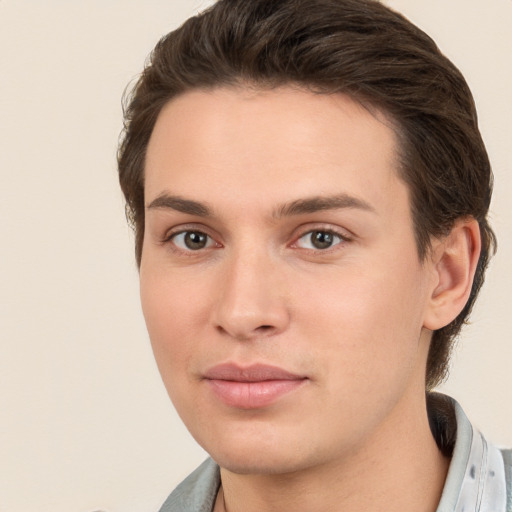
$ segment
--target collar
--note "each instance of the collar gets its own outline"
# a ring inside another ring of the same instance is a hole
[[[445,484],[437,512],[506,512],[506,482],[503,458],[500,451],[485,438],[469,421],[459,404],[453,399],[445,397],[450,403],[454,412],[455,424],[451,427],[456,429],[455,444],[453,450],[453,454]],[[434,409],[433,414],[437,414]]]

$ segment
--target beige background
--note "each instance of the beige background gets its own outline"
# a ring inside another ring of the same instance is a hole
[[[155,511],[175,484],[203,459],[204,453],[192,441],[169,404],[153,361],[138,301],[138,289],[131,234],[125,224],[115,168],[116,140],[121,127],[120,97],[126,84],[141,70],[145,57],[159,37],[207,3],[194,0],[91,0],[87,2],[20,0],[0,0],[0,386],[0,512],[132,512]],[[512,161],[510,148],[512,141],[512,0],[388,0],[431,34],[466,74],[478,104],[482,129],[494,166],[497,184],[491,214],[501,245],[490,270],[486,288],[457,353],[453,374],[445,389],[457,397],[476,424],[499,444],[512,445],[512,343],[509,326],[512,296]]]

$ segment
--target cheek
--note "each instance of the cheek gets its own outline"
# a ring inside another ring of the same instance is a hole
[[[190,356],[192,348],[190,342],[193,332],[199,324],[197,320],[199,305],[197,294],[186,293],[187,283],[182,282],[178,279],[171,279],[159,273],[148,271],[141,269],[140,290],[142,308],[146,324],[156,361],[162,374],[174,374],[173,369],[186,363]]]
[[[385,382],[395,378],[400,379],[400,367],[406,375],[415,364],[418,356],[418,343],[422,327],[423,303],[424,299],[420,279],[420,274],[415,267],[397,272],[389,267],[381,272],[374,268],[371,273],[367,269],[356,269],[346,273],[339,272],[338,277],[332,276],[316,286],[306,286],[308,293],[301,292],[302,304],[296,314],[304,319],[300,322],[307,333],[305,339],[316,340],[310,347],[324,360],[326,375],[344,375],[344,382],[367,387],[378,381]]]
[[[186,414],[190,407],[194,408],[193,399],[190,395],[189,391],[191,383],[189,369],[195,353],[195,341],[199,337],[191,331],[198,328],[197,315],[198,302],[194,299],[190,293],[186,293],[182,283],[178,280],[163,277],[161,273],[155,273],[141,272],[140,287],[141,302],[144,316],[154,356],[163,382],[170,398],[180,415]]]

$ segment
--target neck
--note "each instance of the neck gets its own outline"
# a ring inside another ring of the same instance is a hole
[[[330,462],[290,474],[268,475],[240,475],[221,468],[222,488],[217,500],[216,512],[323,512],[358,512],[362,510],[369,512],[382,512],[392,510],[405,510],[413,512],[434,512],[439,502],[450,461],[439,450],[429,428],[425,400],[414,407],[399,404],[385,423],[363,446],[355,448],[344,456]]]

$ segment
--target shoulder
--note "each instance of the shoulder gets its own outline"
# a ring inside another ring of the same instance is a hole
[[[504,460],[505,468],[509,470],[507,471],[512,471],[512,449],[500,449],[501,452]]]
[[[506,480],[507,492],[507,512],[512,512],[512,449],[500,449],[501,453],[503,457],[504,463]]]
[[[159,512],[211,512],[214,504],[220,483],[220,473],[219,468],[212,459],[208,458],[192,473],[182,482],[180,483],[163,504]]]

